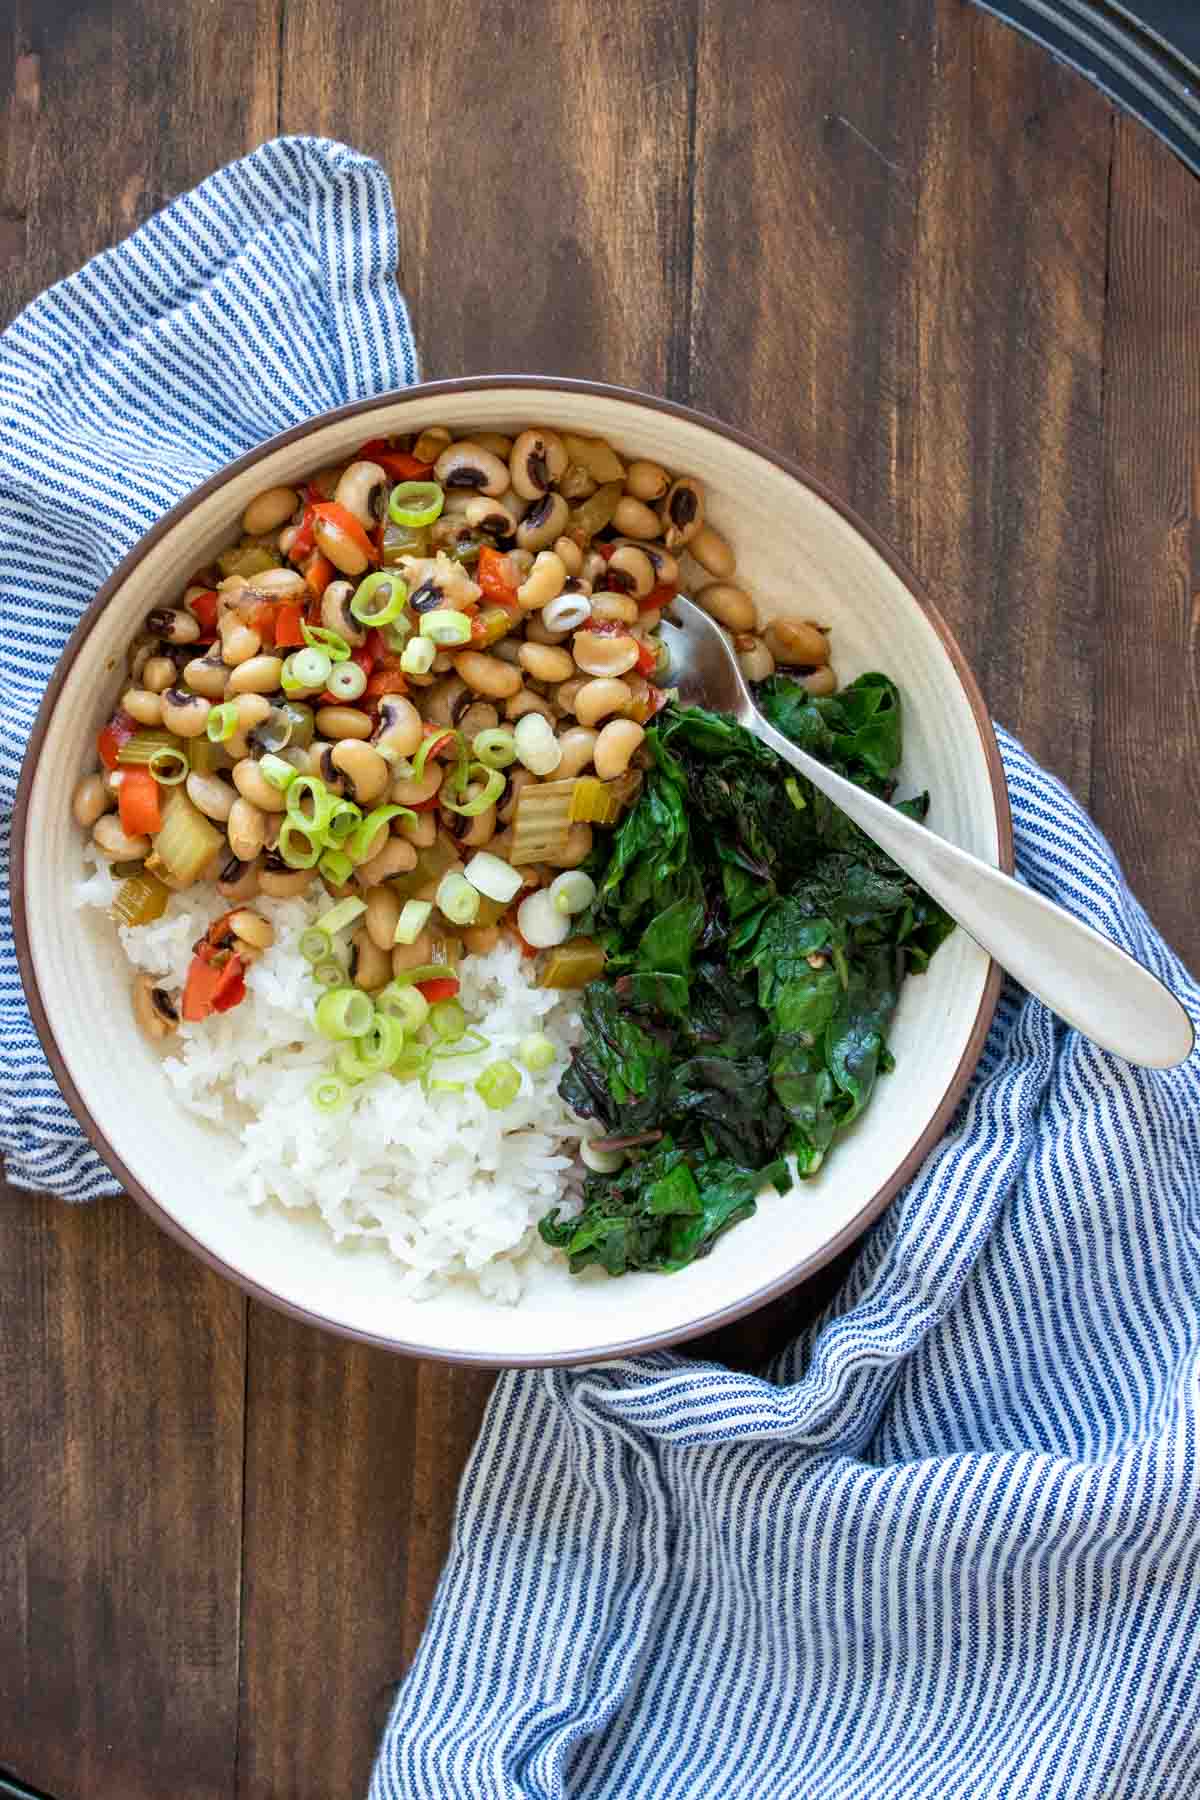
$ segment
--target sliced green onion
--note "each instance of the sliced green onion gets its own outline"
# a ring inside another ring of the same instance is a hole
[[[215,743],[225,743],[235,733],[238,723],[238,708],[236,702],[224,702],[210,708],[205,723],[205,730],[208,740]]]
[[[431,1060],[442,1060],[477,1055],[482,1051],[490,1048],[490,1039],[480,1033],[472,1027],[467,1029],[460,1039],[441,1041],[429,1051]]]
[[[344,929],[358,920],[366,911],[366,902],[356,897],[349,897],[337,903],[318,919],[316,928],[328,934],[331,939]]]
[[[377,1012],[368,1032],[356,1040],[355,1049],[362,1064],[372,1073],[382,1072],[393,1064],[404,1046],[405,1032],[402,1022],[396,1016]]]
[[[341,1109],[350,1097],[346,1083],[333,1074],[327,1074],[317,1078],[308,1089],[311,1103],[320,1113],[332,1113]]]
[[[280,756],[268,753],[259,759],[260,771],[270,786],[280,792],[285,792],[298,777],[298,770]]]
[[[290,869],[303,870],[315,867],[322,853],[323,847],[319,839],[310,833],[309,829],[297,823],[295,819],[289,817],[284,819],[280,828],[276,847],[277,853]]]
[[[547,891],[551,902],[558,911],[569,916],[583,912],[594,900],[596,893],[596,884],[583,870],[575,869],[561,873],[552,881]]]
[[[437,654],[436,648],[432,640],[426,636],[415,636],[410,638],[401,651],[400,664],[402,672],[411,675],[424,675],[430,671]]]
[[[318,873],[331,885],[337,887],[343,886],[350,878],[354,866],[349,857],[340,850],[331,848],[325,850],[318,863]]]
[[[516,746],[512,731],[497,727],[484,729],[477,734],[472,745],[473,754],[486,768],[499,770],[509,767],[516,759]]]
[[[471,858],[464,870],[465,877],[481,894],[498,904],[506,905],[513,900],[524,884],[524,878],[503,859],[489,851],[479,851]]]
[[[424,1074],[429,1064],[429,1053],[422,1045],[413,1043],[406,1043],[391,1066],[390,1073],[398,1079],[410,1079]]]
[[[373,1078],[379,1071],[367,1064],[358,1054],[358,1044],[363,1040],[354,1040],[340,1045],[335,1061],[335,1066],[339,1075],[351,1086],[357,1086]]]
[[[465,742],[462,733],[452,728],[430,731],[419,746],[413,761],[411,779],[419,781],[423,779],[426,763],[434,748],[443,749],[449,740],[454,742],[461,766],[465,757]]]
[[[443,509],[445,497],[442,487],[434,482],[408,481],[395,485],[389,499],[389,516],[395,524],[412,528],[427,526],[436,521]]]
[[[350,610],[353,617],[361,623],[373,626],[386,626],[402,616],[408,596],[408,588],[403,579],[394,570],[380,569],[367,576],[359,585],[350,603]]]
[[[343,985],[324,995],[316,1006],[315,1021],[318,1031],[324,1036],[335,1041],[343,1041],[359,1037],[368,1031],[373,1023],[375,1010],[370,997],[360,989]]]
[[[433,1005],[429,1014],[428,1022],[437,1037],[444,1042],[452,1043],[462,1038],[467,1029],[466,1013],[460,1003],[454,999],[446,999]]]
[[[157,781],[165,785],[172,786],[184,781],[190,771],[190,762],[186,752],[175,747],[160,746],[150,758],[147,766]]]
[[[314,650],[327,656],[331,664],[344,662],[350,657],[351,647],[342,635],[332,630],[320,627],[312,627],[302,620],[301,629],[305,645]],[[304,652],[299,652],[297,656],[302,656]]]
[[[396,620],[380,627],[386,648],[393,653],[402,653],[412,635],[413,627],[411,620],[405,615]]]
[[[312,965],[324,963],[332,955],[333,947],[330,933],[319,926],[306,928],[299,937],[297,947],[301,956]]]
[[[363,818],[346,841],[346,851],[356,865],[370,860],[378,847],[375,841],[380,831],[386,829],[394,817],[401,816],[416,818],[412,809],[397,805],[385,805],[374,809]]]
[[[318,776],[300,774],[287,788],[287,814],[305,830],[319,837],[324,833],[335,804],[335,799]]]
[[[491,1110],[502,1110],[511,1105],[520,1092],[521,1080],[519,1071],[511,1061],[499,1060],[487,1066],[478,1077],[474,1084],[476,1091]]]
[[[437,646],[446,647],[463,645],[470,642],[472,631],[472,622],[467,614],[451,609],[437,609],[423,615],[420,626],[420,634]]]
[[[312,969],[313,978],[319,985],[330,988],[343,986],[346,978],[346,970],[335,957],[316,965]]]
[[[554,1063],[557,1053],[554,1043],[544,1034],[536,1033],[523,1038],[518,1049],[518,1055],[525,1068],[534,1074],[544,1072]]]
[[[505,788],[505,777],[499,769],[488,769],[478,763],[471,763],[466,772],[466,780],[457,780],[455,790],[461,792],[470,781],[482,778],[483,784],[481,792],[469,800],[458,802],[445,798],[441,802],[447,809],[462,816],[477,817],[498,801]]]
[[[795,779],[791,776],[784,779],[784,789],[792,805],[798,812],[806,809],[806,802]]]
[[[478,916],[480,904],[480,893],[458,871],[451,871],[442,877],[435,896],[437,905],[448,920],[459,926],[470,926]]]
[[[376,1013],[397,1019],[406,1033],[415,1033],[426,1021],[430,1012],[429,1001],[414,987],[401,985],[393,980],[375,996]]]
[[[412,946],[424,929],[433,910],[431,902],[409,899],[403,905],[394,933],[394,943]]]
[[[308,689],[323,689],[331,672],[334,660],[324,649],[310,648],[295,653],[289,660],[293,671],[293,680],[302,687]]]
[[[334,840],[335,846],[341,843],[352,834],[361,822],[363,817],[361,810],[355,803],[344,799],[335,799],[324,827],[325,838]]]
[[[344,701],[351,701],[358,698],[364,693],[367,682],[366,672],[357,662],[348,661],[333,667],[327,681],[327,690],[338,699]]]
[[[444,978],[454,972],[444,963],[434,963],[400,971],[388,986],[409,986],[439,978]]]
[[[465,1092],[465,1083],[441,1078],[428,1078],[425,1084],[427,1092],[445,1092],[460,1093]]]

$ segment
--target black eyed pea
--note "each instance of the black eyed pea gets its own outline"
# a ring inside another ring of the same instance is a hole
[[[363,921],[368,935],[373,943],[381,950],[389,953],[394,943],[395,928],[400,916],[402,902],[395,890],[383,885],[375,885],[366,897],[366,910]]]
[[[468,526],[491,536],[507,538],[515,535],[520,521],[520,515],[509,494],[499,496],[471,495],[463,509],[463,518]]]
[[[629,596],[609,589],[595,593],[592,597],[591,616],[599,622],[617,622],[629,625],[638,624],[640,613],[636,600]]]
[[[570,622],[566,627],[557,630],[547,627],[546,614],[548,608],[558,604],[558,599],[547,603],[547,608],[528,614],[525,621],[525,643],[536,645],[557,646],[563,643],[571,628]],[[518,642],[518,662],[522,644]]]
[[[144,663],[141,670],[141,681],[144,688],[153,693],[160,694],[175,683],[176,669],[173,659],[162,655],[149,657]]]
[[[459,712],[470,702],[470,691],[464,681],[456,675],[440,681],[429,693],[424,709],[425,718],[432,723],[449,727],[455,726]]]
[[[332,742],[343,739],[367,740],[372,736],[373,722],[369,714],[352,707],[331,705],[318,708],[315,714],[316,730],[319,735]]]
[[[596,587],[604,588],[607,584],[607,562],[597,551],[591,551],[585,556],[580,579],[587,585],[589,591],[594,591]]]
[[[543,429],[531,428],[521,433],[514,442],[509,461],[512,485],[520,497],[529,500],[537,499],[564,473],[569,459],[565,445],[557,433]]]
[[[602,729],[596,738],[593,759],[596,775],[602,780],[613,780],[624,774],[632,757],[645,738],[644,728],[631,718],[611,719]]]
[[[594,729],[574,725],[559,734],[559,742],[562,752],[562,759],[555,773],[555,779],[562,780],[574,778],[591,764],[598,735]]]
[[[467,743],[472,745],[476,736],[483,731],[494,729],[499,725],[499,713],[497,707],[490,702],[474,701],[458,716],[457,725]]]
[[[253,586],[255,592],[272,600],[292,600],[299,599],[307,594],[304,578],[298,571],[280,567],[266,570],[254,575]]]
[[[286,795],[271,785],[263,774],[259,763],[248,756],[233,766],[232,778],[240,796],[263,813],[282,813],[286,807]],[[244,861],[246,853],[234,848]],[[230,823],[234,814],[231,809]]]
[[[383,514],[390,485],[386,471],[374,461],[365,459],[350,463],[339,479],[334,496],[336,503],[344,507],[368,530],[372,529]]]
[[[650,540],[658,537],[661,529],[659,518],[650,507],[628,495],[623,495],[618,502],[614,512],[612,522],[617,531],[623,535],[639,540]]]
[[[182,681],[187,688],[209,700],[221,700],[231,674],[219,657],[209,656],[194,658],[184,665]]]
[[[639,645],[629,635],[605,636],[591,630],[582,630],[573,634],[572,647],[575,664],[587,675],[597,677],[619,677],[635,667],[639,657]],[[578,715],[579,703],[577,699],[576,710]]]
[[[578,821],[570,826],[565,846],[558,856],[545,858],[551,867],[557,869],[568,869],[577,867],[587,859],[593,847],[593,835],[591,825]]]
[[[371,741],[384,755],[411,757],[415,755],[420,746],[424,734],[422,720],[412,702],[399,695],[388,695],[380,698],[376,726]]]
[[[423,431],[418,437],[413,445],[412,454],[416,460],[434,465],[442,452],[452,443],[452,433],[444,426],[434,426]]]
[[[436,841],[438,820],[433,812],[415,814],[414,818],[399,818],[394,821],[394,828],[399,837],[418,849],[431,848]]]
[[[364,574],[369,566],[369,553],[363,547],[357,532],[353,533],[346,526],[324,515],[317,515],[314,526],[314,537],[318,548],[342,574],[355,578]]]
[[[230,697],[253,694],[264,696],[278,691],[282,675],[283,659],[273,654],[256,654],[238,665],[228,676],[227,691]]]
[[[642,546],[654,568],[657,584],[676,585],[679,577],[679,566],[676,558],[660,544],[649,543]]]
[[[204,732],[211,707],[210,699],[174,686],[166,690],[161,697],[161,715],[163,727],[175,735],[186,738],[200,737]]]
[[[615,591],[641,597],[649,593],[657,582],[654,567],[645,551],[634,545],[619,545],[608,562],[607,575],[607,586]]]
[[[257,951],[269,949],[275,943],[275,931],[271,924],[260,914],[250,909],[242,908],[233,913],[227,922],[234,935]]]
[[[561,713],[570,714],[574,712],[577,697],[590,678],[583,675],[573,677],[560,685],[555,696],[555,704]]]
[[[464,950],[467,954],[488,954],[498,946],[501,934],[498,926],[476,926],[465,928],[462,934]]]
[[[596,492],[599,484],[582,463],[570,461],[557,483],[557,491],[570,501],[582,501]]]
[[[776,666],[774,657],[761,638],[752,633],[741,633],[734,637],[734,646],[743,677],[750,682],[761,682],[774,674]]]
[[[553,726],[557,723],[557,715],[553,706],[546,698],[528,688],[524,688],[505,704],[505,718],[507,723],[512,723],[532,712],[537,712]]]
[[[577,671],[571,653],[561,648],[527,641],[519,647],[519,663],[534,680],[558,683],[571,678]]]
[[[434,479],[446,490],[465,490],[495,498],[504,493],[510,485],[509,469],[503,460],[470,438],[451,443],[439,456],[434,466]]]
[[[455,813],[444,807],[440,809],[443,827],[461,849],[478,849],[488,844],[495,835],[497,820],[497,808],[493,804],[477,815],[467,816]],[[476,799],[483,791],[481,782],[468,783],[464,797],[468,801]]]
[[[569,509],[563,495],[549,491],[533,504],[516,529],[517,547],[530,553],[544,550],[562,535],[569,519]]]
[[[815,667],[829,663],[829,645],[825,636],[816,625],[806,622],[786,620],[774,620],[763,632],[763,641],[777,662],[789,667]]]
[[[506,637],[498,640],[490,647],[490,653],[499,660],[514,667],[519,667],[519,653],[521,640],[513,637]],[[537,618],[539,614],[528,615],[531,621]]]
[[[671,483],[669,473],[659,465],[649,460],[639,459],[630,464],[625,476],[625,486],[628,494],[639,501],[649,504],[661,500],[667,493]]]
[[[837,678],[832,668],[827,664],[797,676],[799,681],[813,696],[821,697],[833,694],[837,687]]]
[[[121,709],[142,726],[154,727],[162,724],[162,700],[160,694],[145,689],[131,688],[124,693],[120,702]]]
[[[217,584],[217,591],[223,598],[223,604],[229,596],[238,595],[250,585],[247,577],[240,574],[233,574],[220,580]],[[198,590],[189,588],[186,596],[190,606],[191,600],[207,590],[202,589]]]
[[[75,790],[72,806],[74,819],[83,829],[90,830],[114,805],[113,798],[106,788],[102,777],[96,773],[82,777]]]
[[[342,776],[347,797],[363,808],[369,808],[385,791],[391,782],[391,769],[387,760],[368,744],[355,737],[344,737],[334,745],[329,757],[332,767]]]
[[[132,1001],[134,1016],[144,1035],[151,1041],[160,1041],[177,1029],[179,1014],[168,992],[156,984],[153,976],[142,974],[134,980]]]
[[[512,821],[517,800],[522,790],[538,779],[532,772],[519,765],[508,770],[506,790],[498,807],[498,817],[501,823],[507,825]]]
[[[173,644],[184,645],[195,642],[200,635],[200,625],[194,615],[187,611],[168,608],[155,608],[146,615],[145,628],[154,638]]]
[[[544,550],[537,555],[530,573],[517,590],[518,603],[523,611],[532,612],[542,607],[561,593],[567,577],[565,567],[554,551]]]
[[[260,866],[257,858],[243,861],[233,854],[222,866],[216,885],[218,893],[225,899],[235,902],[243,902],[253,898],[258,894]]]
[[[123,831],[118,818],[110,814],[105,814],[96,820],[92,828],[93,841],[106,856],[114,860],[127,861],[142,860],[151,853],[151,841],[149,837],[142,835],[130,836]]]
[[[709,573],[720,580],[727,580],[734,575],[736,564],[735,554],[728,541],[710,525],[705,522],[695,533],[687,544],[689,554]]]
[[[193,770],[187,776],[185,785],[188,796],[205,816],[217,822],[226,824],[238,795],[229,784],[214,774]]]
[[[321,600],[321,622],[324,629],[336,631],[350,645],[357,646],[365,642],[367,628],[354,618],[350,610],[350,602],[355,591],[354,585],[346,580],[330,581]]]
[[[704,523],[704,502],[702,485],[695,478],[687,476],[676,479],[659,507],[658,520],[668,550],[674,552],[690,544]]]
[[[613,715],[627,713],[633,704],[633,695],[629,686],[622,680],[610,676],[584,681],[574,699],[574,710],[580,725],[591,728],[598,725],[600,721]]]
[[[391,803],[416,809],[429,801],[439,792],[445,773],[444,766],[432,760],[426,763],[426,767],[419,779],[398,777],[392,781],[389,798]]]
[[[661,622],[662,614],[659,608],[647,608],[639,610],[638,628],[637,636],[647,639],[657,630]]]
[[[293,488],[286,486],[277,486],[260,492],[249,504],[242,516],[242,532],[250,536],[261,536],[282,526],[289,520],[299,504],[299,496]]]
[[[293,870],[286,868],[273,867],[268,863],[262,867],[259,877],[260,892],[269,898],[280,899],[294,898],[305,892],[313,879],[314,870]]]
[[[511,453],[513,442],[512,437],[502,433],[486,431],[473,434],[472,441],[496,456],[506,461]]]
[[[696,602],[712,617],[729,631],[736,634],[754,632],[757,627],[757,612],[753,599],[745,590],[731,583],[714,582],[698,589],[695,595]]]
[[[225,615],[220,624],[221,660],[227,667],[235,668],[257,657],[262,645],[261,634],[242,622],[234,615]]]
[[[568,433],[563,433],[564,447],[571,460],[583,467],[598,484],[625,480],[625,468],[619,456],[604,439],[583,437]]]
[[[521,670],[493,656],[474,651],[464,651],[453,657],[453,665],[460,677],[475,692],[489,699],[508,699],[517,693],[522,685]]]
[[[350,964],[354,985],[369,993],[378,992],[391,979],[392,971],[390,954],[373,941],[364,924],[360,924],[351,937]]]
[[[571,538],[564,535],[555,540],[552,547],[562,562],[567,572],[568,577],[577,577],[582,573],[584,558],[582,548]]]
[[[382,846],[370,860],[359,865],[355,871],[355,880],[362,889],[367,890],[398,875],[410,873],[417,865],[417,851],[412,842],[403,837],[393,834],[384,836]],[[433,820],[433,813],[428,816]]]
[[[271,704],[265,695],[257,693],[241,693],[230,702],[236,706],[236,729],[232,736],[223,742],[222,748],[234,762],[251,754],[249,734],[268,719],[272,710]]]
[[[392,971],[395,976],[400,976],[410,969],[427,965],[431,962],[433,950],[433,935],[426,929],[420,933],[412,945],[397,944],[393,948],[391,954]]]

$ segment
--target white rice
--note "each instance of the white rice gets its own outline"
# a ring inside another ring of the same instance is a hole
[[[424,1093],[420,1083],[382,1076],[358,1089],[340,1113],[318,1114],[308,1096],[309,1084],[331,1063],[331,1048],[311,1023],[317,988],[296,947],[300,932],[331,904],[323,898],[253,902],[275,928],[276,944],[247,970],[247,999],[229,1012],[181,1029],[167,1041],[163,1072],[179,1103],[226,1134],[233,1150],[227,1180],[230,1193],[256,1205],[316,1210],[335,1239],[378,1239],[397,1262],[402,1292],[417,1299],[434,1295],[450,1280],[473,1280],[485,1297],[510,1304],[519,1299],[532,1262],[550,1259],[535,1224],[547,1208],[564,1200],[578,1142],[586,1129],[559,1097],[556,1087],[578,1029],[575,997],[533,986],[518,948],[505,941],[488,955],[465,958],[460,968],[461,1000],[470,1021],[490,1041],[487,1051],[446,1061],[442,1073],[467,1084],[464,1093]],[[228,906],[213,890],[172,895],[162,918],[148,926],[118,929],[129,963],[175,989],[182,986],[195,942]],[[500,1057],[515,1060],[520,1039],[534,1031],[550,1037],[559,1052],[553,1067],[534,1077],[523,1071],[521,1093],[508,1110],[489,1111],[472,1086],[485,1063]],[[78,890],[78,905],[108,909],[116,886],[103,859],[89,845],[91,871]]]

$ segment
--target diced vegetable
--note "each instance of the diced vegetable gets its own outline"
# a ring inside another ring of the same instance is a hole
[[[432,903],[426,900],[408,899],[403,904],[394,932],[394,942],[403,945],[410,945],[414,944],[427,923],[433,910]]]
[[[207,590],[193,596],[187,604],[189,609],[199,624],[203,635],[212,636],[216,635],[219,603],[218,593],[214,590]]]
[[[121,829],[129,837],[152,836],[160,830],[162,822],[158,783],[148,768],[125,769],[118,792],[118,801]]]
[[[373,1022],[375,1009],[371,998],[360,989],[347,986],[328,990],[318,1002],[315,1013],[315,1024],[322,1035],[335,1041],[342,1041],[361,1036],[369,1030]]]
[[[542,973],[539,985],[546,988],[581,989],[602,974],[605,962],[605,953],[602,947],[589,938],[577,936],[553,951]]]
[[[584,822],[605,825],[612,823],[616,818],[620,809],[611,784],[592,776],[581,776],[575,780],[569,806],[569,822]]]
[[[185,984],[181,1009],[183,1020],[200,1023],[214,1012],[226,1012],[240,1002],[245,996],[244,967],[239,957],[222,953],[215,958],[209,946],[205,944],[192,959]]]
[[[167,906],[170,891],[152,875],[140,873],[124,881],[113,899],[112,914],[119,924],[136,927],[151,923],[161,917]]]
[[[474,647],[481,649],[489,648],[512,631],[517,620],[515,614],[499,604],[491,604],[481,608],[473,617],[471,640]]]
[[[517,590],[520,578],[516,567],[507,555],[491,546],[484,545],[480,551],[475,572],[476,579],[486,599],[502,607],[512,610],[518,609]]]
[[[220,553],[217,558],[218,566],[225,577],[240,575],[248,579],[280,565],[280,557],[259,543],[248,541]]]
[[[485,850],[477,852],[466,866],[464,873],[467,881],[481,894],[495,901],[506,905],[516,897],[523,884],[521,875],[501,858]]]
[[[538,890],[527,897],[518,908],[517,921],[522,937],[535,949],[550,948],[563,942],[570,932],[570,923],[567,917],[556,908],[545,890]]]
[[[561,873],[551,883],[548,890],[550,899],[559,911],[569,916],[576,915],[590,906],[596,895],[596,884],[583,870],[575,869]]]
[[[120,768],[147,766],[160,749],[180,749],[183,741],[164,729],[138,729],[134,735],[121,744],[117,752],[117,764]]]
[[[106,769],[113,771],[118,765],[120,751],[137,733],[139,728],[131,716],[118,710],[97,736],[97,752]]]
[[[438,888],[436,898],[437,904],[447,919],[458,926],[469,926],[478,914],[480,895],[463,874],[452,871],[443,876]]]
[[[438,483],[421,480],[405,480],[394,487],[389,498],[388,508],[389,518],[396,524],[412,528],[427,527],[441,516],[445,501],[444,491]]]
[[[510,859],[515,866],[543,861],[564,854],[570,832],[572,796],[576,783],[573,779],[554,782],[530,783],[521,789],[514,811]]]
[[[274,645],[276,649],[295,648],[302,646],[304,642],[303,634],[304,614],[300,607],[292,603],[281,603],[275,608],[274,625]]]
[[[220,853],[225,842],[224,835],[195,806],[181,786],[171,787],[161,804],[161,826],[154,838],[155,852],[171,881],[181,887],[189,886],[201,877]]]
[[[369,562],[376,563],[379,559],[378,553],[362,524],[347,507],[335,501],[323,501],[313,506],[317,520],[322,521],[342,532]]]
[[[432,1006],[442,1001],[452,998],[458,994],[460,985],[456,975],[432,977],[414,984],[417,990]]]
[[[520,1073],[511,1061],[499,1060],[488,1065],[477,1078],[475,1086],[477,1092],[491,1110],[504,1110],[518,1097],[521,1085]]]
[[[547,719],[539,712],[529,712],[517,721],[514,731],[514,747],[518,758],[531,772],[540,777],[551,774],[562,761],[563,753],[562,747]]]
[[[518,1048],[518,1055],[525,1068],[534,1074],[544,1072],[552,1066],[557,1054],[555,1046],[551,1039],[540,1033],[534,1033],[523,1038]]]

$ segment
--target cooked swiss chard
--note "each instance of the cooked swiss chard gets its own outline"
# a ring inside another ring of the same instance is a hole
[[[802,1177],[816,1173],[836,1137],[868,1104],[878,1076],[893,1067],[886,1039],[904,976],[922,970],[953,925],[948,916],[839,810],[732,720],[704,709],[668,707],[646,738],[653,759],[641,798],[592,868],[598,893],[583,928],[607,950],[606,973],[583,994],[583,1036],[560,1086],[564,1099],[613,1139],[639,1139],[617,1174],[588,1174],[581,1214],[561,1221],[555,1210],[540,1222],[544,1241],[565,1251],[575,1272],[597,1262],[612,1275],[639,1268],[672,1272],[710,1250],[719,1233],[754,1213],[756,1192],[768,1181],[787,1191],[789,1153]],[[900,693],[886,675],[866,674],[832,697],[812,697],[799,682],[778,674],[758,689],[758,704],[778,730],[856,783],[891,801],[902,747]],[[925,795],[901,804],[916,818],[928,807]]]

